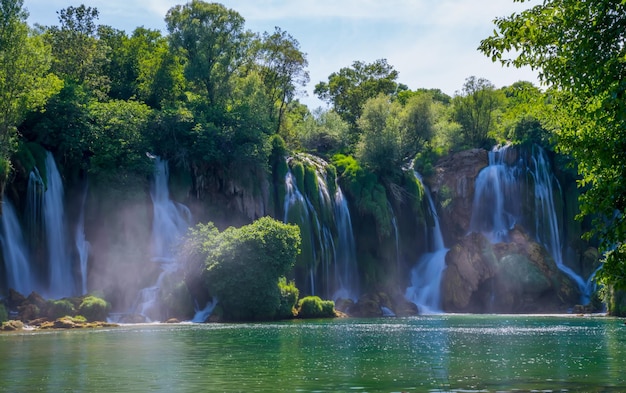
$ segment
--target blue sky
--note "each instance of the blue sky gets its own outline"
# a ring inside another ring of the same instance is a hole
[[[315,84],[326,80],[331,73],[351,65],[354,60],[370,62],[383,57],[400,72],[398,81],[412,88],[438,88],[451,95],[460,90],[466,78],[472,76],[486,78],[498,87],[509,85],[519,80],[526,80],[538,84],[535,72],[528,69],[503,68],[476,50],[481,40],[494,32],[493,18],[505,16],[532,6],[533,1],[521,3],[510,0],[247,0],[223,0],[222,4],[240,13],[246,19],[246,28],[255,32],[273,31],[275,26],[279,26],[299,41],[303,52],[307,53],[311,81],[307,87],[308,97],[300,97],[301,101],[311,107],[323,105],[312,93]],[[99,22],[130,33],[138,26],[161,30],[166,34],[164,17],[168,9],[186,1],[166,0],[24,0],[24,5],[30,13],[29,24],[57,25],[58,21],[56,11],[71,6],[85,5],[98,8],[100,14]]]

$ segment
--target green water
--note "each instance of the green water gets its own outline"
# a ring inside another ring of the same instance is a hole
[[[102,330],[0,334],[0,392],[339,392],[417,392],[440,391],[480,392],[523,391],[626,392],[626,327],[620,319],[541,316],[488,316],[443,315],[426,317],[353,320],[297,321],[259,324],[155,325],[138,325]]]

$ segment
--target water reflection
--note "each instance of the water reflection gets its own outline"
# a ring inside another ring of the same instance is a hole
[[[59,391],[191,392],[246,391],[264,392],[363,391],[369,392],[478,391],[509,391],[554,390],[619,392],[626,390],[623,371],[626,367],[626,328],[617,319],[532,316],[486,316],[438,315],[418,318],[390,318],[375,320],[300,321],[260,324],[162,325],[133,326],[109,330],[0,335],[0,392]]]

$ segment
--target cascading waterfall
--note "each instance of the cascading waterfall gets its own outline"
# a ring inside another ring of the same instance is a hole
[[[388,207],[392,217],[391,221],[394,232],[395,241],[396,261],[396,267],[399,268],[400,266],[400,254],[399,235],[399,231],[395,214],[390,204],[389,205]]]
[[[535,227],[537,240],[543,244],[552,256],[558,268],[571,278],[577,285],[581,293],[581,303],[586,304],[589,302],[592,288],[583,278],[574,272],[571,268],[564,264],[563,257],[563,251],[561,241],[561,228],[558,221],[555,207],[554,184],[560,188],[559,184],[552,174],[548,160],[545,151],[538,147],[534,147],[531,162],[532,164],[529,170],[534,179],[535,213]]]
[[[312,259],[308,273],[309,294],[330,297],[336,300],[340,298],[348,298],[356,300],[358,293],[358,275],[356,261],[356,247],[348,205],[340,187],[335,183],[335,192],[332,198],[325,175],[327,163],[319,158],[310,156],[299,156],[298,159],[315,168],[316,179],[320,204],[318,212],[310,199],[298,190],[293,174],[289,171],[286,175],[285,180],[286,192],[284,204],[284,222],[290,222],[300,225],[303,236],[309,235],[307,240],[311,246],[310,255]]]
[[[436,313],[441,311],[441,295],[440,293],[441,281],[445,267],[445,257],[448,251],[445,247],[439,221],[437,212],[429,190],[425,185],[420,174],[414,171],[414,175],[423,186],[424,191],[433,220],[433,225],[429,233],[430,243],[428,246],[430,251],[421,256],[415,266],[411,271],[411,287],[407,288],[405,292],[405,298],[418,306],[422,314]]]
[[[534,209],[531,223],[534,228],[536,241],[545,246],[558,267],[576,283],[581,291],[583,305],[588,302],[590,295],[590,288],[583,279],[564,263],[561,239],[561,231],[555,206],[554,186],[560,187],[550,168],[546,153],[540,146],[534,146],[528,165],[522,157],[516,157],[517,152],[509,145],[495,147],[489,154],[489,165],[480,172],[476,181],[470,231],[483,233],[492,243],[508,241],[508,233],[516,223],[522,223],[524,219],[521,207],[524,203],[523,197],[527,192],[525,188],[527,176],[530,175],[533,181],[533,189]]]
[[[22,233],[22,229],[16,212],[9,200],[5,196],[3,204],[3,212],[0,218],[0,243],[7,273],[8,286],[23,294],[27,294],[34,289],[35,285],[32,281],[32,277],[27,246]]]
[[[303,231],[302,225],[311,225],[310,220],[310,202],[307,201],[297,187],[295,179],[290,170],[285,177],[286,195],[284,201],[284,217],[283,222],[287,223],[290,222],[301,225],[301,234],[309,233],[309,239],[306,239],[311,243],[313,261],[316,261],[316,252],[314,244],[313,234],[311,230],[307,231]],[[311,294],[315,296],[315,270],[314,266],[310,266],[308,275],[309,277],[309,283],[311,290]],[[290,217],[290,214],[293,214],[293,209],[297,209],[296,217]]]
[[[48,256],[49,283],[48,294],[51,297],[58,298],[72,296],[76,290],[72,270],[72,261],[68,252],[68,246],[66,240],[67,229],[66,225],[64,207],[64,193],[62,180],[51,152],[47,152],[46,161],[46,171],[47,187],[43,197],[43,215]]]
[[[520,199],[521,192],[519,179],[522,173],[522,161],[512,156],[513,152],[508,145],[503,147],[496,147],[489,152],[489,165],[480,172],[476,180],[472,216],[470,224],[470,232],[481,232],[493,243],[508,241],[508,232],[517,222],[521,215],[520,210],[522,203]],[[514,161],[513,166],[507,163]]]
[[[81,287],[82,289],[81,294],[87,294],[87,281],[88,265],[87,267],[90,244],[86,239],[84,228],[84,212],[88,188],[86,186],[81,203],[81,209],[75,234],[75,238],[76,248],[78,253],[80,266],[81,280]]]
[[[337,226],[338,236],[338,245],[335,257],[335,267],[336,288],[338,288],[333,295],[334,300],[342,298],[356,301],[358,296],[358,270],[356,262],[356,247],[352,224],[347,202],[338,185],[335,195],[335,218]]]
[[[158,303],[158,294],[165,277],[169,274],[177,271],[179,266],[174,256],[174,249],[187,230],[191,222],[191,215],[189,210],[185,205],[172,201],[169,196],[169,189],[168,185],[169,173],[167,162],[155,156],[155,171],[153,188],[151,194],[153,204],[152,245],[152,262],[159,263],[162,270],[155,284],[140,291],[138,302],[134,309],[136,313],[144,316],[149,319],[158,318],[155,308]]]

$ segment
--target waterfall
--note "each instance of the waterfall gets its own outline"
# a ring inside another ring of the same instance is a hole
[[[43,197],[43,215],[48,256],[49,283],[48,294],[51,297],[58,298],[67,297],[73,295],[75,291],[75,285],[72,270],[72,262],[68,252],[66,237],[67,230],[65,221],[64,202],[64,193],[62,180],[51,152],[47,152],[46,161],[46,168],[47,188]]]
[[[87,291],[88,256],[90,247],[90,243],[86,239],[84,229],[84,212],[88,188],[86,185],[81,204],[81,209],[75,234],[75,238],[76,248],[78,253],[80,266],[81,280],[81,287],[82,289],[81,294],[86,295]]]
[[[0,215],[0,242],[6,270],[9,288],[12,288],[23,294],[27,294],[34,289],[34,284],[32,281],[32,275],[30,271],[29,258],[26,244],[22,232],[21,226],[14,208],[8,199],[4,198],[2,217]]]
[[[399,270],[400,264],[400,254],[399,235],[399,231],[395,214],[390,204],[389,205],[388,207],[392,217],[391,221],[394,232],[395,241],[396,261],[396,266]]]
[[[535,228],[537,241],[544,245],[553,258],[558,268],[571,278],[577,285],[581,293],[581,304],[588,304],[591,294],[591,287],[587,285],[587,281],[577,274],[571,268],[564,264],[561,237],[562,230],[559,224],[555,207],[554,184],[561,188],[558,182],[553,175],[545,151],[539,147],[534,147],[531,159],[532,166],[529,170],[534,180],[535,218]]]
[[[358,273],[356,261],[356,247],[348,204],[341,189],[337,183],[333,184],[336,191],[331,196],[326,175],[327,163],[320,158],[300,154],[297,158],[309,166],[315,168],[315,179],[318,190],[319,210],[315,207],[309,196],[303,194],[298,188],[294,177],[291,171],[286,174],[285,181],[286,192],[284,204],[284,222],[290,222],[300,226],[304,243],[310,244],[310,250],[303,250],[303,258],[310,258],[307,275],[310,294],[332,298],[336,300],[340,298],[349,298],[355,300],[358,295]],[[304,245],[303,249],[309,246]]]
[[[433,225],[430,231],[429,252],[421,256],[415,266],[411,271],[411,287],[407,288],[405,292],[405,298],[418,306],[421,313],[432,313],[441,312],[440,290],[443,273],[445,269],[445,257],[448,250],[444,244],[438,216],[436,209],[429,190],[425,185],[422,178],[418,173],[414,171],[414,175],[423,186],[429,209],[433,219]]]
[[[191,322],[198,323],[204,323],[209,317],[212,313],[218,302],[218,300],[215,296],[211,301],[207,302],[207,303],[203,309],[199,309],[196,304],[195,314]]]
[[[174,256],[175,247],[187,230],[191,222],[191,215],[189,209],[184,205],[170,200],[168,184],[169,174],[167,162],[155,156],[155,164],[154,181],[151,196],[153,204],[153,219],[151,240],[152,248],[152,262],[159,263],[162,270],[153,286],[141,289],[136,307],[134,307],[135,313],[142,315],[149,319],[158,318],[158,311],[154,309],[158,304],[158,295],[164,279],[168,274],[176,272],[179,266]]]
[[[519,179],[522,172],[521,165],[521,160],[515,160],[512,156],[513,152],[508,145],[503,147],[496,147],[489,152],[489,165],[480,172],[476,180],[470,231],[483,233],[492,243],[508,241],[508,231],[513,228],[520,216],[520,207],[523,203],[520,199],[521,192]],[[511,161],[515,161],[514,165],[506,164]]]
[[[338,236],[338,245],[335,257],[336,264],[335,275],[337,281],[336,290],[333,296],[334,301],[342,298],[356,301],[358,296],[358,270],[356,260],[356,247],[352,224],[347,202],[340,187],[337,184],[337,190],[335,194],[335,218],[337,226]]]
[[[522,208],[525,202],[524,197],[527,193],[525,187],[527,176],[532,177],[534,192],[532,196],[534,203],[532,216],[528,222],[534,231],[535,240],[546,248],[554,260],[557,267],[576,283],[581,293],[583,305],[588,302],[590,294],[587,283],[569,267],[564,263],[561,239],[561,230],[555,205],[555,187],[560,188],[558,182],[552,173],[546,153],[540,146],[534,146],[527,163],[521,156],[516,158],[517,151],[509,145],[494,147],[489,154],[489,165],[479,173],[476,182],[470,227],[470,231],[483,233],[493,243],[508,241],[508,233],[516,223],[525,223]]]

